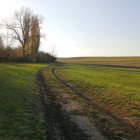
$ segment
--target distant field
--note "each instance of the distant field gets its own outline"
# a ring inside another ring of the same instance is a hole
[[[35,82],[35,74],[37,70],[46,65],[38,64],[0,64],[0,139],[3,140],[14,140],[25,139],[27,140],[32,139],[36,140],[43,139],[43,137],[41,125],[37,117],[36,105],[35,105],[38,99],[37,97],[36,90],[34,82]]]
[[[108,65],[124,66],[135,67],[140,67],[140,57],[74,57],[70,58],[59,58],[58,61],[62,62],[71,63],[86,64],[93,64]]]

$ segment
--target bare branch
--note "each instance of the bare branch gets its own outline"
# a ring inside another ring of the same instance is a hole
[[[31,54],[36,54],[38,51],[40,43],[40,38],[42,37],[40,31],[40,25],[42,22],[43,18],[41,16],[35,15],[32,13],[30,9],[22,7],[19,11],[15,11],[13,18],[10,22],[6,21],[3,21],[3,23],[1,25],[10,31],[10,34],[8,36],[14,40],[17,40],[21,45],[23,49],[23,55],[25,55],[27,50],[31,49]]]

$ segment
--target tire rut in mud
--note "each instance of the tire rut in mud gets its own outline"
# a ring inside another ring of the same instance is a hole
[[[49,89],[47,89],[45,82],[45,80],[42,73],[43,70],[47,70],[47,67],[39,70],[36,75],[36,81],[39,91],[41,99],[41,104],[43,107],[44,119],[45,139],[48,140],[83,140],[87,140],[88,138],[88,136],[80,129],[79,128],[75,123],[71,121],[67,113],[61,110],[61,105],[56,102],[55,96],[52,96],[54,95],[50,93]]]
[[[53,66],[51,73],[52,71],[53,76],[60,82],[65,86],[67,87],[72,91],[78,96],[86,102],[89,106],[93,106],[94,109],[95,107],[98,111],[103,113],[107,115],[112,118],[117,125],[122,127],[123,126],[126,130],[128,133],[128,135],[132,135],[132,137],[135,137],[136,134],[136,136],[136,140],[137,140],[137,137],[139,138],[139,136],[137,136],[138,135],[140,134],[137,134],[137,131],[135,127],[130,125],[129,123],[125,122],[120,118],[119,118],[107,110],[101,107],[95,102],[87,97],[87,96],[80,92],[80,93],[73,87],[68,83],[57,75],[56,70],[55,66],[54,68]]]

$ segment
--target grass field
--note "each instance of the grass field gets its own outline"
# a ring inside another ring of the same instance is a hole
[[[53,65],[49,67],[46,71],[43,71],[43,75],[44,75],[47,87],[51,93],[55,96],[57,100],[62,106],[62,108],[68,106],[69,110],[70,110],[69,114],[75,115],[80,114],[80,118],[82,115],[80,113],[86,111],[83,114],[88,116],[93,119],[96,123],[96,125],[99,129],[104,134],[111,139],[130,139],[134,140],[136,135],[139,139],[140,109],[140,86],[139,88],[140,83],[139,78],[140,80],[140,69],[136,68],[127,68],[107,66],[88,65],[80,64],[66,64],[62,63],[64,64]],[[75,105],[75,103],[81,105]]]
[[[123,66],[136,67],[140,67],[140,57],[73,57],[71,58],[59,58],[58,61],[68,63],[86,64],[93,64],[108,65]]]
[[[46,68],[41,70],[38,76],[35,77],[35,73],[42,67],[47,66],[44,64],[0,64],[0,139],[12,140],[27,139],[42,140],[44,137],[44,129],[39,119],[38,114],[39,112],[36,105],[40,99],[38,95],[44,94],[44,104],[48,105],[48,111],[46,107],[48,115],[44,119],[47,129],[51,128],[46,132],[50,132],[50,140],[54,136],[58,137],[56,128],[58,127],[58,131],[62,131],[65,137],[66,136],[77,138],[77,132],[79,132],[79,137],[82,133],[76,125],[67,120],[63,119],[66,117],[61,114],[59,109],[68,107],[69,115],[75,116],[86,117],[92,118],[101,132],[111,139],[129,138],[132,139],[139,134],[140,126],[140,68],[132,68],[122,67],[105,66],[90,64],[78,64],[59,63],[50,65]],[[36,86],[40,86],[47,91],[39,91]],[[37,79],[41,81],[41,79],[43,84],[35,83]],[[81,124],[87,122],[80,122],[82,120],[76,120]],[[130,129],[129,130],[129,125],[135,127]],[[45,114],[45,109],[41,112]],[[123,121],[127,123],[125,127]],[[55,125],[59,123],[59,127]],[[50,101],[48,99],[52,100],[49,106]],[[86,128],[90,129],[90,126]],[[53,119],[50,114],[54,117]],[[61,118],[61,116],[65,117]],[[94,130],[93,135],[94,137]]]
[[[35,103],[37,102],[38,98],[36,92],[35,83],[34,85],[35,80],[34,78],[37,70],[46,65],[40,64],[0,64],[0,139],[3,140],[3,139],[8,140],[14,140],[25,139],[27,140],[32,139],[36,140],[43,139],[42,127],[38,119],[37,114]]]
[[[78,90],[83,93],[87,96],[94,100],[96,100],[100,102],[100,104],[107,105],[107,108],[111,111],[119,115],[122,115],[122,117],[135,117],[140,118],[140,69],[130,68],[120,68],[107,66],[87,65],[66,64],[64,64],[62,68],[57,70],[57,74],[63,79],[69,83]]]

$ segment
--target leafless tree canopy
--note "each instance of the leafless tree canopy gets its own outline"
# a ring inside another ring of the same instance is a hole
[[[40,40],[41,36],[40,31],[40,25],[42,21],[42,18],[39,16],[34,14],[30,9],[26,8],[22,8],[18,11],[15,11],[14,15],[13,16],[10,21],[4,20],[2,24],[5,28],[9,30],[9,31],[8,37],[17,41],[19,41],[18,42],[22,48],[22,52],[24,57],[30,57],[30,59],[35,59],[38,52],[38,51],[40,44]]]
[[[15,12],[13,16],[8,19],[10,20],[3,20],[1,24],[3,28],[1,29],[5,29],[8,32],[3,32],[6,34],[1,35],[0,33],[0,62],[19,62],[23,61],[30,62],[47,62],[54,61],[56,60],[55,56],[52,55],[48,53],[42,52],[38,52],[40,44],[40,39],[42,36],[40,32],[40,26],[42,22],[42,17],[33,13],[29,8],[21,8],[20,10],[16,11]]]

